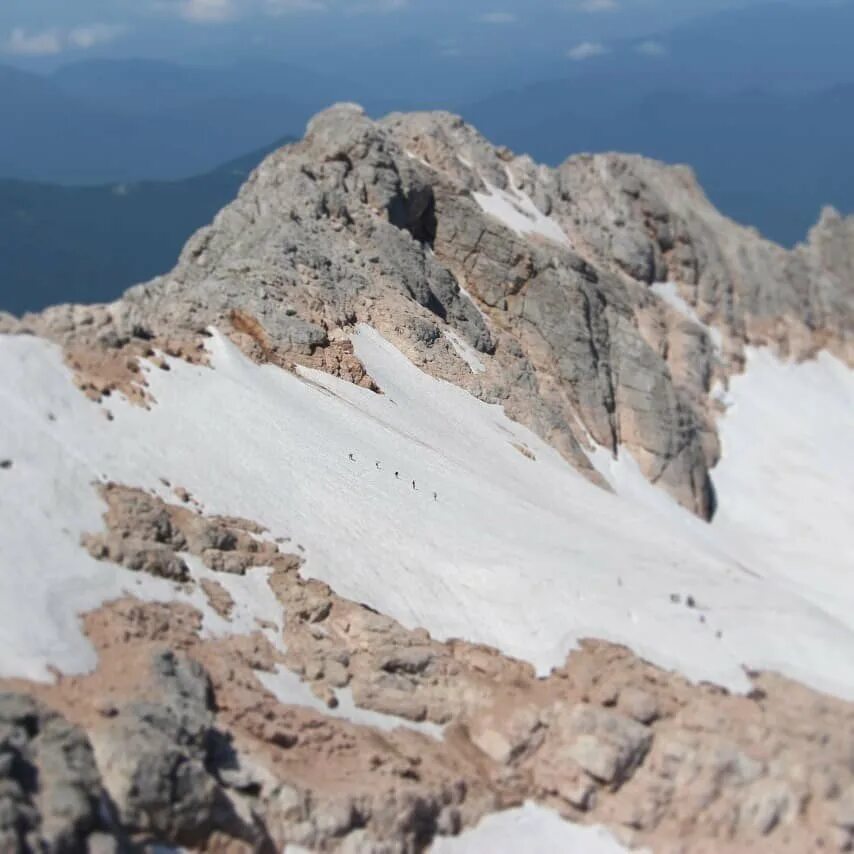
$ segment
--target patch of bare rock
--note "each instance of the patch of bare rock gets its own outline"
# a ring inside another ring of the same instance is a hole
[[[276,544],[259,539],[263,529],[253,522],[233,517],[206,517],[185,506],[168,504],[157,496],[139,489],[109,483],[96,486],[109,507],[104,517],[106,533],[86,535],[82,542],[93,557],[122,565],[129,569],[181,582],[189,579],[189,570],[179,553],[185,552],[198,556],[211,570],[242,575],[250,566],[264,566],[283,560]]]
[[[554,807],[570,820],[607,825],[628,844],[665,852],[848,850],[854,842],[853,795],[854,707],[770,674],[755,674],[751,696],[733,696],[713,686],[695,685],[643,662],[625,648],[588,640],[547,678],[537,678],[531,667],[485,647],[458,641],[437,642],[424,630],[411,630],[299,574],[300,559],[257,537],[262,529],[247,520],[209,516],[115,483],[103,487],[106,532],[87,541],[94,554],[159,576],[188,552],[199,556],[216,572],[250,572],[262,565],[274,567],[268,583],[284,613],[283,653],[261,633],[220,638],[204,637],[200,612],[185,604],[117,600],[83,617],[86,631],[99,654],[96,672],[41,685],[11,679],[0,684],[0,837],[11,850],[27,845],[51,851],[104,850],[156,842],[207,851],[279,850],[288,841],[319,851],[412,852],[424,850],[437,834],[455,834],[487,813],[532,799]],[[439,738],[402,726],[389,732],[331,715],[342,691],[349,691],[357,706],[412,722],[427,721],[444,727]],[[330,709],[280,703],[263,685],[256,674],[290,668]],[[227,616],[228,598],[216,581],[205,590],[213,606]]]

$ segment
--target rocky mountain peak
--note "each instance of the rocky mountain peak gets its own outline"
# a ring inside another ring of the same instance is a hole
[[[212,850],[265,850],[293,842],[322,851],[421,851],[499,808],[534,800],[576,821],[607,823],[624,841],[677,851],[800,851],[854,844],[851,810],[850,595],[834,575],[847,518],[829,497],[821,520],[797,516],[777,465],[800,476],[831,458],[785,421],[805,400],[827,409],[825,445],[842,429],[854,353],[854,220],[827,209],[804,243],[788,251],[715,211],[689,169],[616,153],[572,156],[554,170],[493,144],[449,113],[394,114],[375,121],[355,104],[338,104],[311,119],[303,139],[268,156],[214,222],[191,237],[172,271],[104,306],[58,306],[24,318],[0,317],[1,394],[9,403],[0,471],[21,501],[21,521],[3,529],[15,556],[15,572],[0,576],[0,606],[14,624],[13,600],[52,617],[7,640],[13,653],[0,677],[0,776],[12,794],[0,804],[0,841],[59,851],[110,838]],[[18,760],[50,773],[66,741],[84,758],[79,773],[60,768],[80,796],[73,803],[46,801]],[[745,444],[731,438],[735,394],[754,419]],[[740,389],[760,377],[758,417]],[[814,503],[816,477],[803,479],[803,507]],[[832,490],[851,490],[843,473],[830,471]],[[813,559],[821,565],[808,581],[798,574]]]
[[[135,289],[106,312],[124,337],[135,327],[151,328],[158,336],[195,335],[208,324],[225,324],[256,357],[318,365],[355,323],[371,322],[421,365],[497,403],[556,446],[574,465],[596,478],[584,452],[592,441],[615,454],[624,445],[649,477],[698,515],[709,518],[716,505],[708,474],[718,457],[712,389],[742,368],[745,346],[766,345],[801,359],[824,347],[852,362],[851,224],[826,211],[807,244],[789,252],[723,217],[709,203],[690,171],[631,155],[576,155],[554,170],[490,144],[460,118],[446,113],[395,115],[373,122],[357,104],[338,104],[310,120],[305,139],[270,156],[252,175],[237,200],[189,242],[177,267],[165,277]],[[471,378],[441,331],[448,329],[484,356],[485,373]]]

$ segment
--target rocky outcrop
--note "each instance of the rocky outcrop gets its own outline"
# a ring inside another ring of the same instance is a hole
[[[276,544],[261,540],[256,536],[264,532],[255,524],[242,519],[221,517],[204,518],[186,508],[168,504],[145,491],[109,483],[98,487],[108,506],[105,516],[107,533],[84,536],[83,544],[95,559],[108,560],[131,569],[178,581],[188,581],[189,573],[180,553],[185,552],[198,556],[210,569],[242,575],[248,567],[270,565],[279,554]]]
[[[118,824],[130,837],[163,840],[190,847],[204,844],[217,830],[237,839],[253,840],[252,829],[244,825],[215,774],[217,763],[227,758],[226,739],[213,729],[213,692],[208,676],[198,664],[166,650],[152,656],[153,698],[136,700],[118,708],[107,708],[103,712],[108,721],[93,730],[94,752],[115,809]]]
[[[5,692],[0,694],[0,848],[4,851],[43,851],[58,854],[68,854],[103,844],[102,850],[110,851],[102,814],[103,787],[91,746],[85,732],[25,694]]]
[[[741,368],[745,345],[766,344],[802,358],[824,347],[852,361],[851,223],[828,212],[805,245],[790,252],[725,219],[710,205],[688,170],[621,154],[574,157],[554,171],[492,146],[458,118],[445,114],[394,115],[375,123],[353,105],[340,105],[313,119],[303,140],[270,156],[253,174],[236,200],[190,240],[175,271],[130,291],[118,302],[104,307],[59,307],[4,326],[46,335],[63,344],[83,390],[98,399],[116,389],[148,402],[138,359],[164,352],[204,362],[203,337],[211,324],[225,330],[255,360],[317,367],[375,389],[346,339],[355,322],[370,322],[424,369],[502,404],[510,415],[535,429],[592,479],[598,479],[584,452],[592,441],[613,451],[626,447],[647,475],[699,516],[710,517],[716,505],[708,473],[719,455],[711,387]],[[481,355],[486,372],[474,376],[443,331],[449,331]],[[670,281],[687,309],[682,312],[651,286]],[[523,226],[489,212],[488,198],[499,199]]]
[[[278,649],[261,633],[213,640],[202,631],[202,616],[190,606],[120,600],[85,616],[86,631],[99,652],[99,667],[91,676],[61,677],[55,685],[0,684],[18,694],[31,692],[79,727],[90,757],[86,779],[112,803],[110,833],[135,842],[157,840],[205,850],[262,850],[292,842],[320,851],[420,851],[438,834],[454,834],[491,810],[533,799],[552,806],[572,820],[607,824],[628,843],[665,851],[766,851],[845,850],[854,840],[850,818],[853,707],[769,674],[754,674],[751,696],[733,696],[715,686],[697,685],[645,663],[625,648],[588,640],[547,678],[490,648],[459,641],[438,642],[422,629],[412,630],[299,574],[300,559],[281,553],[276,543],[267,583],[282,607],[284,628]],[[101,491],[110,508],[105,517],[108,538],[141,513],[139,531],[217,531],[224,520],[113,484]],[[259,678],[283,668],[297,675],[318,701],[278,699]],[[361,709],[400,725],[395,729],[341,718],[337,707],[348,697]],[[228,520],[246,530],[260,530],[248,520]],[[37,826],[43,805],[31,812]]]

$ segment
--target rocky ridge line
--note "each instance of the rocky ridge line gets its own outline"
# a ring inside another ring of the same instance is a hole
[[[707,201],[688,170],[626,155],[575,156],[555,170],[491,145],[458,118],[447,114],[392,115],[376,123],[351,105],[339,105],[314,118],[304,140],[274,153],[254,172],[237,199],[189,241],[175,270],[104,307],[53,307],[40,315],[0,321],[0,330],[40,333],[62,344],[88,393],[100,396],[115,389],[139,394],[138,358],[141,340],[149,350],[196,355],[208,326],[222,328],[256,361],[310,365],[371,387],[347,340],[356,322],[370,323],[422,368],[503,406],[510,415],[539,433],[593,480],[600,481],[585,452],[593,442],[614,452],[626,447],[648,477],[705,519],[716,509],[709,473],[720,455],[714,418],[721,407],[714,392],[743,367],[745,346],[772,346],[784,355],[806,359],[824,347],[854,365],[854,298],[853,223],[827,210],[805,244],[789,252],[721,216]],[[482,208],[484,197],[500,200],[531,226],[520,234]],[[474,375],[448,336],[473,349],[485,370]],[[654,285],[669,281],[684,303],[682,311]],[[538,235],[535,221],[547,217],[552,226]]]

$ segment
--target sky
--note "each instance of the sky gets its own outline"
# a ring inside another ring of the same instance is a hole
[[[247,57],[291,59],[321,71],[331,52],[343,49],[369,49],[391,44],[416,43],[423,49],[450,56],[500,56],[504,61],[515,49],[522,53],[537,52],[544,61],[582,62],[608,52],[615,40],[640,37],[666,29],[688,18],[736,6],[757,5],[768,0],[216,0],[45,0],[5,0],[0,6],[0,62],[32,68],[47,68],[88,57],[144,57],[214,63]],[[653,41],[638,43],[651,57],[661,52],[662,46]]]

